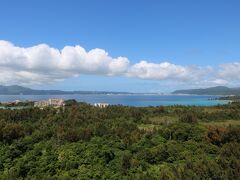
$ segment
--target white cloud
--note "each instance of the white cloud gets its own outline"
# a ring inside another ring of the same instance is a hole
[[[213,85],[224,85],[228,84],[228,81],[223,79],[215,79],[211,81],[208,82],[215,84]]]
[[[193,66],[185,66],[177,65],[166,62],[161,63],[157,64],[154,63],[150,63],[146,61],[142,61],[138,63],[133,65],[129,70],[127,75],[131,77],[135,77],[145,79],[167,80],[174,80],[189,81],[187,80],[193,81],[199,79],[200,77],[204,75],[205,70],[199,67]]]
[[[229,63],[220,65],[220,69],[218,71],[218,76],[224,79],[231,80],[240,80],[240,64],[239,62],[235,62],[233,63]]]
[[[61,80],[70,77],[77,76],[81,74],[91,74],[114,75],[122,75],[128,70],[129,62],[127,58],[123,57],[113,58],[109,56],[107,52],[101,49],[94,49],[88,52],[83,48],[79,46],[67,46],[60,50],[52,48],[45,44],[42,44],[28,48],[24,48],[18,47],[9,42],[5,41],[0,41],[0,84],[11,84],[15,83],[20,84],[30,84],[49,83]]]
[[[52,48],[45,44],[41,44],[31,47],[26,48],[17,46],[7,41],[0,40],[0,84],[18,84],[25,85],[50,83],[63,80],[72,77],[78,76],[82,74],[96,74],[110,76],[125,76],[143,79],[158,80],[172,81],[176,84],[183,84],[187,83],[193,86],[199,86],[200,84],[223,85],[231,83],[233,81],[240,81],[240,63],[238,62],[219,65],[219,67],[210,67],[212,66],[201,67],[192,65],[190,66],[186,66],[174,64],[168,62],[152,63],[149,61],[141,61],[135,64],[131,64],[127,57],[122,57],[112,58],[105,50],[96,48],[87,52],[82,46],[66,46],[62,49]]]

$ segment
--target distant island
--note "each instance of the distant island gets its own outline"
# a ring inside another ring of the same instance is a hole
[[[230,88],[223,86],[218,86],[214,87],[206,88],[194,89],[178,90],[177,90],[171,93],[174,94],[182,94],[199,95],[222,95],[226,96],[231,95],[239,96],[240,94],[240,88]]]
[[[0,95],[63,95],[80,94],[133,94],[128,92],[123,92],[99,91],[70,91],[52,90],[35,90],[33,89],[20,86],[17,85],[7,86],[0,85]]]
[[[165,95],[162,93],[140,93],[124,92],[104,91],[80,91],[82,90],[72,91],[52,90],[38,90],[25,87],[17,85],[6,86],[0,85],[0,95],[63,95],[84,94],[97,94],[101,95],[108,94],[124,94],[128,95],[135,94],[158,94]],[[223,86],[218,86],[214,87],[206,88],[195,89],[177,90],[171,93],[174,94],[180,94],[199,95],[212,95],[233,96],[240,96],[240,88],[230,88]]]

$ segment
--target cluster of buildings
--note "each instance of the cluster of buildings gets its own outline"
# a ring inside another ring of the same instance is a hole
[[[34,107],[37,107],[42,108],[50,106],[57,107],[61,107],[65,106],[65,103],[63,99],[50,99],[46,100],[38,101],[34,103]]]
[[[104,108],[110,105],[106,103],[95,103],[94,106],[97,107]]]
[[[15,106],[19,103],[24,103],[22,102],[27,103],[34,103],[34,107],[37,107],[43,109],[41,108],[49,107],[49,106],[57,108],[62,107],[66,106],[65,105],[65,101],[62,99],[47,99],[49,100],[34,101],[36,102],[32,101],[22,101],[18,100],[11,102],[0,102],[1,105]],[[94,106],[97,107],[101,108],[105,108],[110,105],[107,103],[95,103]]]
[[[50,106],[58,108],[58,107],[62,107],[65,106],[65,101],[62,99],[50,99],[46,100],[38,101],[34,103],[34,107],[37,107],[42,108]],[[110,105],[106,103],[95,103],[94,105],[95,107],[104,108]]]

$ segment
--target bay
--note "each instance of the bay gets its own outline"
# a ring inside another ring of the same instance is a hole
[[[141,107],[150,106],[158,106],[181,105],[188,105],[205,106],[209,106],[221,104],[227,104],[228,102],[229,101],[208,100],[212,98],[220,97],[221,96],[186,95],[159,95],[153,94],[155,95],[145,94],[147,95],[139,94],[124,95],[112,94],[108,95],[106,94],[102,95],[96,94],[87,94],[81,95],[77,94],[79,95],[0,95],[0,101],[2,102],[6,102],[18,100],[29,100],[33,101],[44,100],[51,98],[61,98],[65,100],[72,99],[74,99],[80,102],[84,102],[92,104],[97,103],[107,103],[113,105],[121,104],[122,105]]]

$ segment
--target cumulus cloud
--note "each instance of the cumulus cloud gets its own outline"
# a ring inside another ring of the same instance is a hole
[[[220,85],[227,84],[232,80],[240,80],[239,71],[240,73],[240,63],[236,62],[235,63],[223,64],[216,68],[210,67],[201,67],[192,65],[186,66],[174,64],[168,62],[152,63],[149,61],[144,60],[134,64],[131,64],[127,57],[121,57],[112,58],[105,50],[96,48],[89,51],[86,51],[82,46],[66,46],[62,49],[59,49],[51,47],[46,44],[41,44],[30,47],[19,47],[7,41],[0,40],[0,84],[17,84],[26,85],[51,83],[84,74],[90,74],[112,76],[123,76],[143,79],[158,80],[163,80],[193,84],[199,84],[199,82],[208,83],[214,85]]]
[[[240,64],[239,62],[235,62],[233,63],[229,63],[220,65],[220,69],[218,71],[218,76],[225,79],[230,80],[240,80]]]
[[[205,70],[199,67],[193,66],[185,66],[177,65],[166,62],[161,63],[157,64],[153,63],[150,63],[146,61],[142,61],[130,67],[128,72],[127,75],[131,77],[135,77],[145,79],[167,80],[181,80],[185,81],[189,80],[193,81],[199,79],[201,75],[202,77],[204,74]]]
[[[223,79],[215,79],[208,82],[213,83],[217,85],[224,85],[228,84],[228,81]]]
[[[12,83],[25,84],[48,83],[65,79],[70,77],[77,76],[81,74],[99,74],[112,76],[115,75],[121,75],[127,72],[129,65],[129,61],[126,57],[122,57],[112,58],[105,50],[99,49],[94,49],[88,52],[83,48],[79,46],[67,46],[60,50],[50,47],[46,44],[42,44],[28,48],[24,48],[18,47],[9,42],[5,41],[0,41],[0,83],[3,84],[14,84]]]

